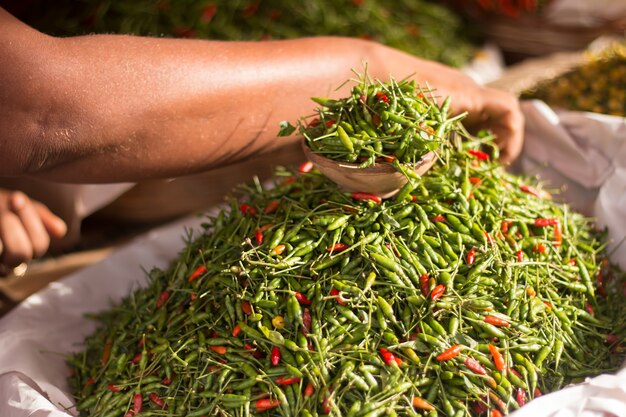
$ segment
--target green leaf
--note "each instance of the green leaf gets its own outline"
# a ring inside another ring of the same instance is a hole
[[[468,336],[461,333],[457,333],[453,338],[453,339],[455,343],[467,346],[473,349],[476,348],[477,344],[478,344],[475,340]]]
[[[268,338],[273,344],[278,345],[283,345],[284,343],[284,337],[279,332],[275,331],[269,331],[269,332],[267,336]]]
[[[287,121],[281,121],[279,124],[280,129],[278,133],[278,137],[283,137],[291,135],[296,129],[292,124]]]

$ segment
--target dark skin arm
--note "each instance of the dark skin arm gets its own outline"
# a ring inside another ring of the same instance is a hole
[[[411,75],[419,82],[436,87],[440,96],[452,95],[453,112],[469,111],[469,124],[483,124],[499,133],[506,157],[514,158],[521,148],[522,118],[515,98],[503,92],[482,87],[458,71],[372,42],[345,38],[313,38],[284,41],[242,42],[161,39],[118,35],[96,35],[61,39],[44,35],[30,28],[0,9],[0,61],[11,63],[0,68],[0,176],[28,175],[58,181],[81,182],[109,182],[159,178],[191,173],[234,162],[281,145],[288,139],[276,138],[279,120],[291,120],[313,112],[314,105],[308,97],[325,95],[339,97],[348,90],[334,90],[367,62],[371,77],[386,80],[391,75],[398,79]]]

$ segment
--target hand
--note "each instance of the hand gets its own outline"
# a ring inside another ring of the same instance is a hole
[[[408,76],[410,71],[414,71],[413,77],[417,83],[423,86],[428,85],[436,89],[435,94],[441,101],[449,96],[451,100],[451,113],[454,115],[467,112],[467,117],[463,122],[465,126],[473,132],[480,129],[488,129],[496,135],[498,143],[501,149],[501,158],[503,162],[509,162],[515,159],[521,152],[523,140],[524,119],[517,98],[507,92],[479,85],[467,75],[456,69],[434,62],[424,60],[378,44],[371,44],[370,48],[374,53],[374,57],[369,67],[375,77],[381,79],[387,79],[390,74],[397,78]]]
[[[463,123],[470,129],[474,130],[485,128],[490,130],[495,136],[501,150],[500,159],[504,162],[510,162],[517,158],[522,151],[523,143],[524,119],[517,98],[503,91],[486,87],[476,86],[472,93],[470,108],[461,110],[468,111],[468,116]]]
[[[46,206],[39,202],[29,199],[23,192],[0,189],[0,263],[7,267],[14,267],[23,262],[27,262],[46,253],[52,239],[61,239],[67,233],[67,226],[62,220],[51,212]]]

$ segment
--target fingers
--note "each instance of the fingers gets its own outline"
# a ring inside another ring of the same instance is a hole
[[[501,160],[504,162],[510,162],[517,158],[521,152],[523,144],[524,119],[517,98],[510,94],[493,88],[481,87],[476,97],[475,111],[470,113],[467,119],[468,128],[477,129],[488,129],[496,136],[496,140],[501,150]]]
[[[30,261],[33,257],[33,247],[30,239],[19,217],[15,213],[8,211],[0,213],[0,239],[4,249],[0,258],[0,262],[4,265],[12,268],[23,262]]]
[[[42,204],[31,200],[22,192],[13,192],[2,190],[3,203],[0,207],[0,263],[9,267],[13,267],[23,262],[27,262],[46,253],[49,247],[51,238],[62,238],[68,230],[65,223]]]
[[[18,191],[13,193],[10,198],[9,203],[10,208],[17,216],[21,222],[23,228],[31,242],[31,257],[39,257],[45,254],[50,244],[50,238],[41,218],[32,201],[23,193]]]
[[[65,236],[67,232],[67,226],[65,222],[60,218],[53,213],[44,205],[38,202],[33,202],[35,208],[41,220],[43,225],[51,238],[59,239]]]

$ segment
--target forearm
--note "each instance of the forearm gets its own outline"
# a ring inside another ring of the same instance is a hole
[[[3,161],[13,154],[12,163],[0,164],[0,175],[31,175],[66,181],[121,181],[184,174],[232,162],[285,143],[285,138],[276,138],[279,120],[294,120],[313,111],[314,105],[308,97],[323,95],[336,96],[344,92],[333,91],[367,61],[370,76],[385,79],[390,75],[401,78],[414,73],[417,80],[439,88],[444,96],[452,83],[472,83],[455,70],[410,56],[374,43],[344,38],[322,38],[250,43],[148,38],[114,35],[104,35],[57,39],[44,36],[12,21],[14,26],[4,30],[12,42],[3,41],[2,54],[13,57],[14,66],[0,70],[0,79],[9,80],[11,86],[0,99],[0,146],[4,152]]]

